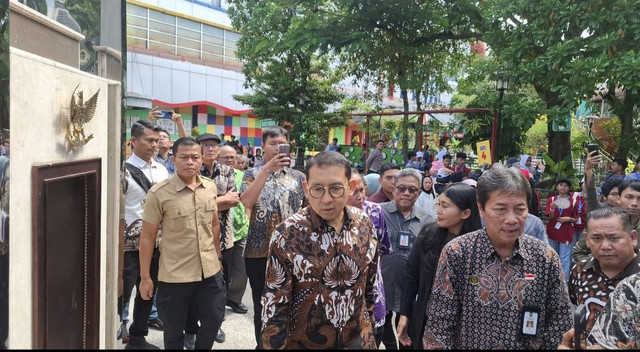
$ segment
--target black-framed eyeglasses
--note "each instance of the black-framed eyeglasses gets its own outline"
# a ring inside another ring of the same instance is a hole
[[[421,190],[419,189],[414,187],[410,187],[400,186],[395,188],[402,194],[405,193],[407,190],[410,194],[414,194]]]
[[[345,193],[346,187],[342,186],[335,185],[328,188],[329,193],[333,198],[337,198],[342,197]],[[320,186],[314,186],[309,188],[309,193],[311,197],[316,198],[322,198],[325,194],[327,188]]]

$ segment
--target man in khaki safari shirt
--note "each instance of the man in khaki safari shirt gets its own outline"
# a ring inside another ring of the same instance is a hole
[[[202,166],[202,148],[192,137],[182,137],[174,143],[173,151],[176,173],[168,179],[157,184],[150,189],[146,201],[140,244],[140,272],[141,278],[140,289],[142,298],[147,300],[152,298],[153,284],[149,274],[150,261],[155,241],[160,225],[162,225],[162,240],[159,246],[161,254],[159,262],[157,304],[160,317],[164,324],[164,348],[169,349],[182,349],[184,342],[184,331],[187,313],[195,314],[201,325],[196,335],[195,349],[210,349],[222,322],[226,297],[226,290],[221,270],[220,256],[220,226],[217,214],[216,200],[217,190],[214,182],[197,174]]]

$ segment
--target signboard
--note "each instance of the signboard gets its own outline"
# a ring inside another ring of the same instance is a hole
[[[552,131],[557,132],[570,132],[571,130],[571,116],[567,116],[563,117],[558,117],[554,119],[553,118],[552,127]]]
[[[492,162],[491,157],[490,140],[486,140],[476,143],[476,145],[478,158],[477,162],[480,166],[485,163],[491,164]]]
[[[261,119],[260,122],[260,128],[265,128],[270,127],[277,126],[277,124],[275,120],[269,119]]]

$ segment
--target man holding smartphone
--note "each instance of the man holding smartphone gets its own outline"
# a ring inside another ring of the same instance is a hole
[[[246,208],[250,210],[249,230],[244,254],[246,271],[251,288],[254,308],[254,322],[255,336],[259,349],[261,349],[262,309],[261,299],[265,283],[265,273],[269,251],[269,241],[273,232],[278,224],[301,209],[305,200],[305,196],[302,185],[305,178],[303,173],[289,167],[291,160],[286,145],[288,145],[288,134],[287,130],[279,126],[263,129],[262,138],[263,162],[262,164],[246,171],[242,183],[240,200]]]

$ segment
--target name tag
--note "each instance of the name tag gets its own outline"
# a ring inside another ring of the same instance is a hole
[[[554,228],[559,230],[561,228],[562,224],[560,222],[556,222],[555,226],[554,227]]]
[[[410,248],[412,244],[412,233],[408,231],[399,231],[398,234],[397,244],[399,249],[410,249]]]
[[[528,306],[523,308],[523,312],[522,333],[523,335],[532,336],[536,336],[537,332],[537,326],[539,319],[539,315],[540,309],[536,307]]]

